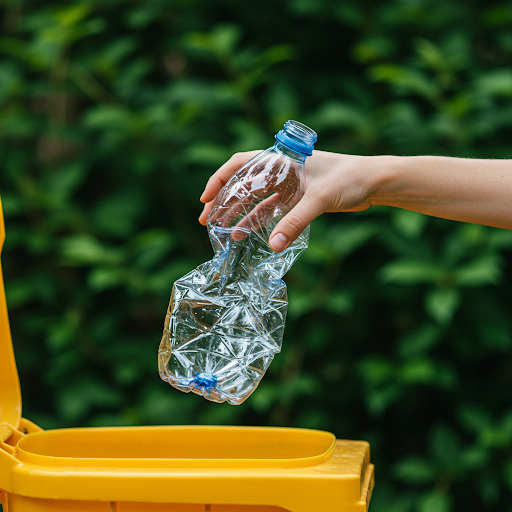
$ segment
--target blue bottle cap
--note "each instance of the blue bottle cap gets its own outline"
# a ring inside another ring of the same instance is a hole
[[[292,150],[306,156],[310,156],[314,148],[314,144],[317,139],[317,133],[305,125],[296,121],[290,120],[285,123],[284,128],[277,133],[275,137],[277,140]]]
[[[196,387],[211,389],[215,389],[218,381],[217,377],[209,373],[198,373],[195,377],[190,384]]]

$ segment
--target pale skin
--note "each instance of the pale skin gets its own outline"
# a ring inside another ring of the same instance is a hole
[[[277,224],[269,239],[269,245],[276,252],[283,250],[296,239],[309,223],[324,212],[347,212],[362,211],[376,205],[392,206],[437,217],[507,229],[512,229],[512,160],[473,159],[433,156],[359,156],[315,151],[305,160],[306,190],[304,196],[290,212]],[[205,205],[198,221],[204,225],[218,193],[233,174],[260,151],[251,151],[235,154],[211,176],[200,199]]]

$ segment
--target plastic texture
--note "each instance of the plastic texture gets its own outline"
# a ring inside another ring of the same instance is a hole
[[[295,121],[288,121],[276,138],[275,145],[258,155],[238,170],[219,193],[208,218],[207,229],[215,254],[213,259],[203,264],[174,283],[159,351],[159,370],[161,378],[179,390],[199,394],[214,402],[227,402],[237,405],[243,402],[256,388],[277,352],[281,350],[288,302],[286,286],[282,278],[308,245],[309,227],[284,251],[277,253],[271,250],[268,243],[269,237],[277,223],[296,205],[303,195],[305,187],[304,160],[311,151],[317,135],[313,130]]]

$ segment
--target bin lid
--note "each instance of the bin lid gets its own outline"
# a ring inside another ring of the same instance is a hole
[[[18,429],[21,417],[21,392],[18,374],[15,361],[10,330],[2,271],[0,265],[0,440],[4,440],[12,434],[9,426]],[[2,250],[5,238],[5,229],[2,205],[0,199],[0,252]]]

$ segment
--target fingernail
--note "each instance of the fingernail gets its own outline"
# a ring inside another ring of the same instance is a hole
[[[272,238],[270,244],[273,250],[277,252],[281,251],[287,247],[288,243],[288,237],[281,233],[276,233]]]

